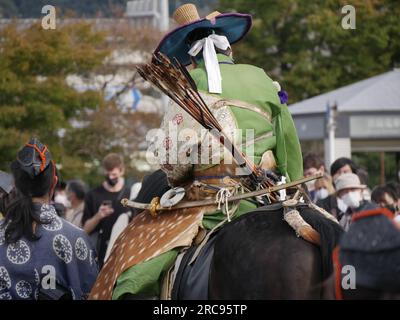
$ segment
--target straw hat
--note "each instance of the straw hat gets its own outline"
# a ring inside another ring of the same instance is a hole
[[[204,18],[201,18],[195,5],[188,3],[177,8],[173,15],[173,18],[179,26],[166,35],[160,43],[154,53],[160,52],[164,53],[170,58],[176,57],[183,65],[187,65],[191,63],[190,57],[187,53],[190,49],[187,39],[188,35],[193,31],[197,29],[207,29],[216,31],[219,34],[227,37],[230,44],[233,44],[241,40],[247,33],[250,29],[252,24],[252,19],[250,14],[230,13],[222,14],[217,11],[212,12]]]
[[[354,188],[365,189],[366,185],[361,184],[359,177],[356,174],[352,173],[348,173],[340,175],[335,181],[336,191],[337,192],[338,192],[344,189]]]

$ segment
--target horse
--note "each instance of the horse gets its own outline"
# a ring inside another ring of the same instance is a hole
[[[298,237],[290,226],[283,219],[283,204],[277,203],[262,207],[247,213],[227,224],[212,236],[207,253],[202,259],[198,258],[192,266],[197,274],[190,281],[186,280],[192,276],[184,275],[193,269],[188,267],[190,259],[197,247],[193,247],[186,253],[178,270],[173,291],[173,299],[204,299],[206,296],[194,296],[196,281],[209,281],[200,285],[207,289],[207,299],[225,300],[270,299],[324,299],[333,298],[333,290],[323,290],[331,287],[322,285],[333,272],[332,253],[339,240],[343,230],[339,225],[323,216],[317,211],[304,204],[297,205],[297,209],[305,221],[311,225],[321,236],[321,246],[319,247]],[[161,171],[157,171],[143,182],[143,187],[136,198],[137,202],[150,202],[152,198],[161,196],[168,187],[167,177]],[[184,292],[192,292],[189,296]]]
[[[283,209],[280,203],[262,207],[245,214],[223,228],[216,239],[210,273],[209,294],[210,299],[224,299],[243,300],[264,299],[269,300],[280,299],[327,299],[332,297],[332,292],[324,290],[323,284],[333,271],[332,262],[332,253],[343,231],[339,226],[306,205],[298,205],[297,209],[301,215],[321,236],[321,246],[319,247],[296,236],[295,232],[283,219]]]

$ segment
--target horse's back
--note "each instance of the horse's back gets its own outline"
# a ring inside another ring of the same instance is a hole
[[[244,215],[228,225],[221,231],[215,244],[214,255],[211,269],[209,294],[211,299],[316,299],[320,298],[324,266],[320,248],[296,236],[295,232],[283,219],[282,207],[278,205],[262,208]],[[310,213],[301,213],[308,218]],[[308,208],[304,211],[312,210]]]

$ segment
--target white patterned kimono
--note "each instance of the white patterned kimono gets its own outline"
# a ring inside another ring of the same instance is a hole
[[[73,299],[84,299],[89,293],[98,273],[97,258],[89,238],[83,231],[65,220],[57,216],[54,206],[43,204],[34,204],[35,210],[45,224],[38,224],[35,233],[40,239],[33,241],[23,238],[14,243],[8,244],[5,240],[5,223],[0,221],[0,300],[9,299],[37,299],[40,289],[53,290],[55,284],[60,285],[68,290]]]

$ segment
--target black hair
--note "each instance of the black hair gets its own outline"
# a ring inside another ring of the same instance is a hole
[[[67,190],[68,190],[74,193],[79,200],[84,200],[86,192],[87,192],[87,188],[83,181],[77,180],[72,180],[67,183]]]
[[[396,200],[400,199],[400,184],[396,182],[392,181],[386,184],[386,187],[393,191],[394,195],[395,193],[396,198],[395,198]]]
[[[395,195],[397,194],[389,187],[385,186],[378,186],[374,188],[371,194],[371,200],[377,204],[383,199],[385,193],[386,193],[396,201],[399,198]]]
[[[20,163],[16,160],[11,163],[11,169],[14,179],[18,195],[18,199],[7,209],[4,221],[5,227],[5,239],[7,243],[16,243],[22,236],[30,240],[37,240],[38,238],[34,233],[32,224],[35,222],[39,224],[46,223],[40,220],[40,218],[34,210],[32,199],[34,197],[41,197],[49,193],[53,182],[54,170],[52,162],[39,174],[32,179],[26,171],[22,170]]]
[[[57,189],[61,190],[65,190],[67,186],[67,183],[64,181],[62,181],[60,180],[57,185]]]
[[[186,38],[185,40],[189,48],[191,47],[193,43],[197,41],[207,37],[212,34],[218,34],[218,29],[206,28],[197,28],[189,33]]]
[[[189,50],[193,44],[197,41],[207,37],[212,34],[215,34],[220,35],[220,29],[218,28],[197,28],[189,33],[186,38],[186,43],[188,47]],[[216,52],[219,53],[229,56],[231,52],[231,49],[229,48],[226,50],[222,50],[218,48],[216,48]],[[194,59],[196,60],[195,56]]]
[[[333,175],[343,167],[347,165],[349,165],[350,166],[353,173],[356,174],[357,174],[357,169],[358,169],[356,165],[352,160],[348,158],[342,157],[343,158],[339,158],[333,162],[330,168],[330,173],[332,177]]]

